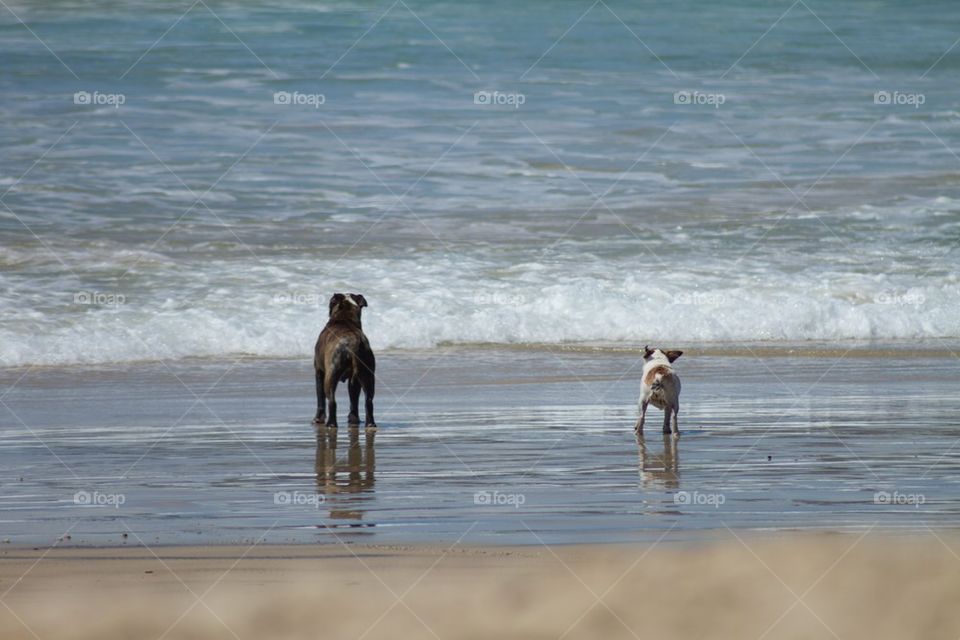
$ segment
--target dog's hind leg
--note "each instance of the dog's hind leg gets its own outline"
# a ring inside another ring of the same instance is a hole
[[[359,380],[352,378],[348,382],[348,388],[350,407],[348,417],[348,426],[353,427],[359,426],[359,398],[361,390],[361,385]]]
[[[673,411],[672,407],[667,405],[664,410],[664,417],[662,431],[665,435],[671,433],[671,418]]]
[[[328,405],[326,426],[335,430],[338,426],[336,412],[337,408],[335,395],[338,379],[332,369],[325,372],[324,389]]]
[[[640,415],[635,425],[635,433],[642,435],[645,419],[646,414],[649,402],[642,402],[641,405]]]
[[[323,425],[325,421],[325,405],[324,382],[324,374],[323,370],[319,369],[315,371],[315,379],[317,402],[317,407],[314,420],[314,424]]]
[[[365,427],[370,430],[378,429],[374,417],[375,375],[373,371],[369,370],[362,374],[361,380],[365,401]]]

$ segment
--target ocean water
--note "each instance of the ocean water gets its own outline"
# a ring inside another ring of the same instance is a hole
[[[376,349],[463,344],[947,340],[960,336],[957,248],[960,226],[960,49],[955,46],[960,8],[950,3],[819,2],[646,3],[604,2],[272,2],[94,2],[17,0],[0,13],[0,366],[112,362],[242,354],[281,357],[309,354],[333,291],[359,291],[371,302],[364,324]]]

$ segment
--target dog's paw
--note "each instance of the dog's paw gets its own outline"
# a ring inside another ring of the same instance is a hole
[[[365,425],[365,428],[367,432],[374,432],[378,431],[378,426],[374,423],[369,423]]]

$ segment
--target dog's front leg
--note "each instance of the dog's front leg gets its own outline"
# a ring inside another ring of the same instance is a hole
[[[671,406],[667,405],[664,410],[664,417],[662,431],[665,435],[671,433],[671,418],[673,411]]]
[[[635,433],[642,434],[645,421],[645,418],[649,402],[641,402],[641,408],[640,415],[636,424],[635,425]]]

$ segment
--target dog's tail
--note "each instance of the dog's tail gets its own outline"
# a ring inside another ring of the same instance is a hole
[[[669,372],[657,372],[651,385],[651,390],[656,392],[657,391],[663,391],[663,382],[665,377],[671,375]]]
[[[355,355],[351,353],[346,367],[344,367],[341,376],[341,382],[347,382],[350,380],[355,380],[359,379],[359,375],[360,367],[358,363],[358,359]]]

